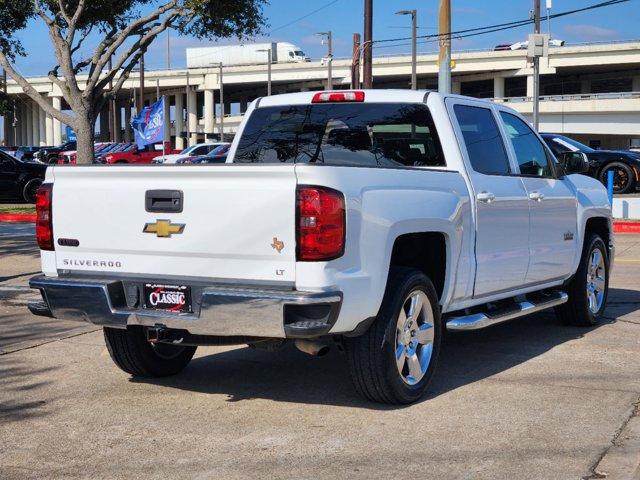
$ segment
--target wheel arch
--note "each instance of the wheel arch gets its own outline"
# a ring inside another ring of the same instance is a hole
[[[450,242],[447,234],[441,231],[421,231],[419,232],[404,233],[395,237],[391,251],[389,262],[389,271],[395,266],[416,268],[426,274],[432,281],[441,304],[448,278],[450,253]]]

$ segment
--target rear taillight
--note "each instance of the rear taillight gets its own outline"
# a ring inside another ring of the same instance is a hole
[[[315,94],[312,100],[312,103],[322,103],[345,102],[364,102],[365,96],[365,92],[361,91],[343,91],[341,92],[320,92]]]
[[[345,203],[343,194],[330,188],[313,186],[299,186],[297,190],[297,209],[296,213],[297,225],[297,261],[326,261],[340,257],[344,253],[345,239]]]
[[[36,197],[36,237],[40,250],[54,250],[52,223],[52,184],[44,184],[37,190]]]

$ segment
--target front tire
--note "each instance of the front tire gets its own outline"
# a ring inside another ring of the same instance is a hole
[[[192,359],[197,347],[193,346],[179,346],[167,344],[151,344],[146,339],[144,327],[140,326],[129,326],[126,330],[104,327],[104,334],[105,342],[110,355],[115,364],[122,370],[132,375],[142,377],[163,377],[173,375],[182,371]]]
[[[602,169],[600,181],[607,187],[607,179],[609,170],[614,172],[613,189],[614,193],[619,194],[633,193],[636,188],[636,182],[634,173],[631,167],[624,163],[620,162],[612,162]]]
[[[576,273],[567,286],[567,291],[569,298],[566,303],[556,308],[556,313],[562,322],[569,325],[590,327],[597,324],[605,309],[608,292],[609,274],[609,260],[604,242],[599,235],[587,232],[585,239],[581,260]]]
[[[345,346],[353,384],[359,394],[370,401],[392,404],[408,404],[416,401],[424,394],[436,368],[442,335],[442,327],[437,294],[430,279],[419,270],[408,268],[392,268],[381,307],[376,319],[367,332],[358,338],[345,338]]]
[[[39,178],[35,178],[28,181],[23,188],[23,198],[26,203],[35,203],[36,197],[36,193],[38,189],[42,184],[43,180]]]

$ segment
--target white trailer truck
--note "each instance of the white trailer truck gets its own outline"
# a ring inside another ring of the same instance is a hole
[[[271,49],[273,63],[288,63],[305,62],[309,60],[301,48],[293,44],[286,42],[272,42],[268,43],[262,43],[238,45],[228,45],[193,48],[186,49],[187,68],[204,68],[218,65],[220,63],[226,66],[240,65],[261,64],[267,63],[267,57],[266,50]]]

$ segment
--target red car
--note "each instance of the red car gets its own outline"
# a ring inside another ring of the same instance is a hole
[[[152,159],[162,153],[162,149],[158,150],[156,145],[149,145],[143,150],[141,150],[136,147],[128,151],[117,152],[106,154],[103,158],[103,163],[110,164],[120,164],[124,163],[133,164],[147,164],[151,163]],[[172,154],[179,153],[180,151],[172,149],[170,142],[165,142],[165,154]]]

